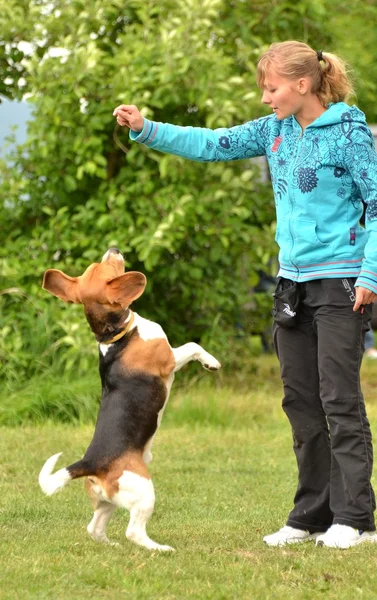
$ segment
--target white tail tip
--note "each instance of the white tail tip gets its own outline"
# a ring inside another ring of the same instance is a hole
[[[60,452],[50,457],[46,462],[42,468],[39,475],[39,483],[41,488],[46,495],[51,495],[63,488],[66,483],[71,479],[70,475],[66,468],[61,469],[52,475],[52,473],[58,460],[62,453]]]

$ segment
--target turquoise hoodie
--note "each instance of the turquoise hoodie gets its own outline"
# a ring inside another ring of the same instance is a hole
[[[213,130],[204,128],[183,127],[145,120],[142,132],[130,132],[131,139],[155,149],[201,162],[238,160],[265,155],[269,164],[276,206],[277,220],[276,240],[280,248],[279,257],[280,268],[279,275],[300,282],[322,278],[357,278],[356,284],[377,293],[377,155],[372,134],[366,123],[364,114],[356,107],[340,102],[329,105],[328,109],[303,131],[293,115],[280,121],[274,114],[230,128]],[[364,209],[362,200],[367,204],[365,228],[359,224]]]

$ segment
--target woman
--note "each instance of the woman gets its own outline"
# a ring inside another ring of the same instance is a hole
[[[274,342],[280,364],[284,391],[283,407],[291,423],[299,478],[293,508],[284,527],[263,539],[268,545],[282,545],[315,540],[318,545],[346,548],[365,542],[377,542],[374,519],[375,499],[370,481],[373,457],[371,433],[360,385],[360,365],[363,353],[363,339],[369,323],[372,304],[377,298],[377,159],[372,135],[360,110],[344,103],[352,91],[344,63],[335,55],[314,50],[304,43],[289,41],[272,45],[258,62],[258,85],[263,91],[262,102],[272,108],[273,114],[232,128],[215,130],[169,125],[144,119],[134,105],[121,105],[113,111],[119,124],[131,128],[130,138],[154,149],[201,161],[224,161],[266,155],[270,169],[276,204],[280,270],[275,296],[274,319]],[[361,199],[367,204],[365,230],[359,222],[363,211]]]

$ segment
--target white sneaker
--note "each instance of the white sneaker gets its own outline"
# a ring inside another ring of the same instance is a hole
[[[349,526],[339,524],[335,524],[330,527],[326,533],[317,537],[316,545],[321,546],[325,546],[335,548],[340,548],[344,549],[366,542],[377,543],[377,535],[375,531],[364,531],[353,528]]]
[[[282,546],[288,544],[302,543],[309,541],[315,541],[319,536],[324,534],[321,532],[310,534],[309,531],[298,529],[293,528],[290,526],[284,526],[278,531],[272,534],[268,535],[263,538],[263,541],[267,544],[271,546]]]

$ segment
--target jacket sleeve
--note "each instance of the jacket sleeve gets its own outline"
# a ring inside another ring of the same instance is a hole
[[[178,155],[196,161],[205,162],[226,161],[250,158],[265,155],[268,123],[264,117],[232,128],[211,129],[196,127],[183,127],[165,123],[156,122],[145,119],[142,131],[138,133],[130,131],[130,139],[162,152]]]
[[[355,285],[367,288],[377,294],[377,153],[375,147],[373,137],[368,127],[359,127],[352,137],[352,155],[347,162],[347,167],[352,177],[360,192],[361,197],[366,204],[365,224],[368,234],[361,271]]]

